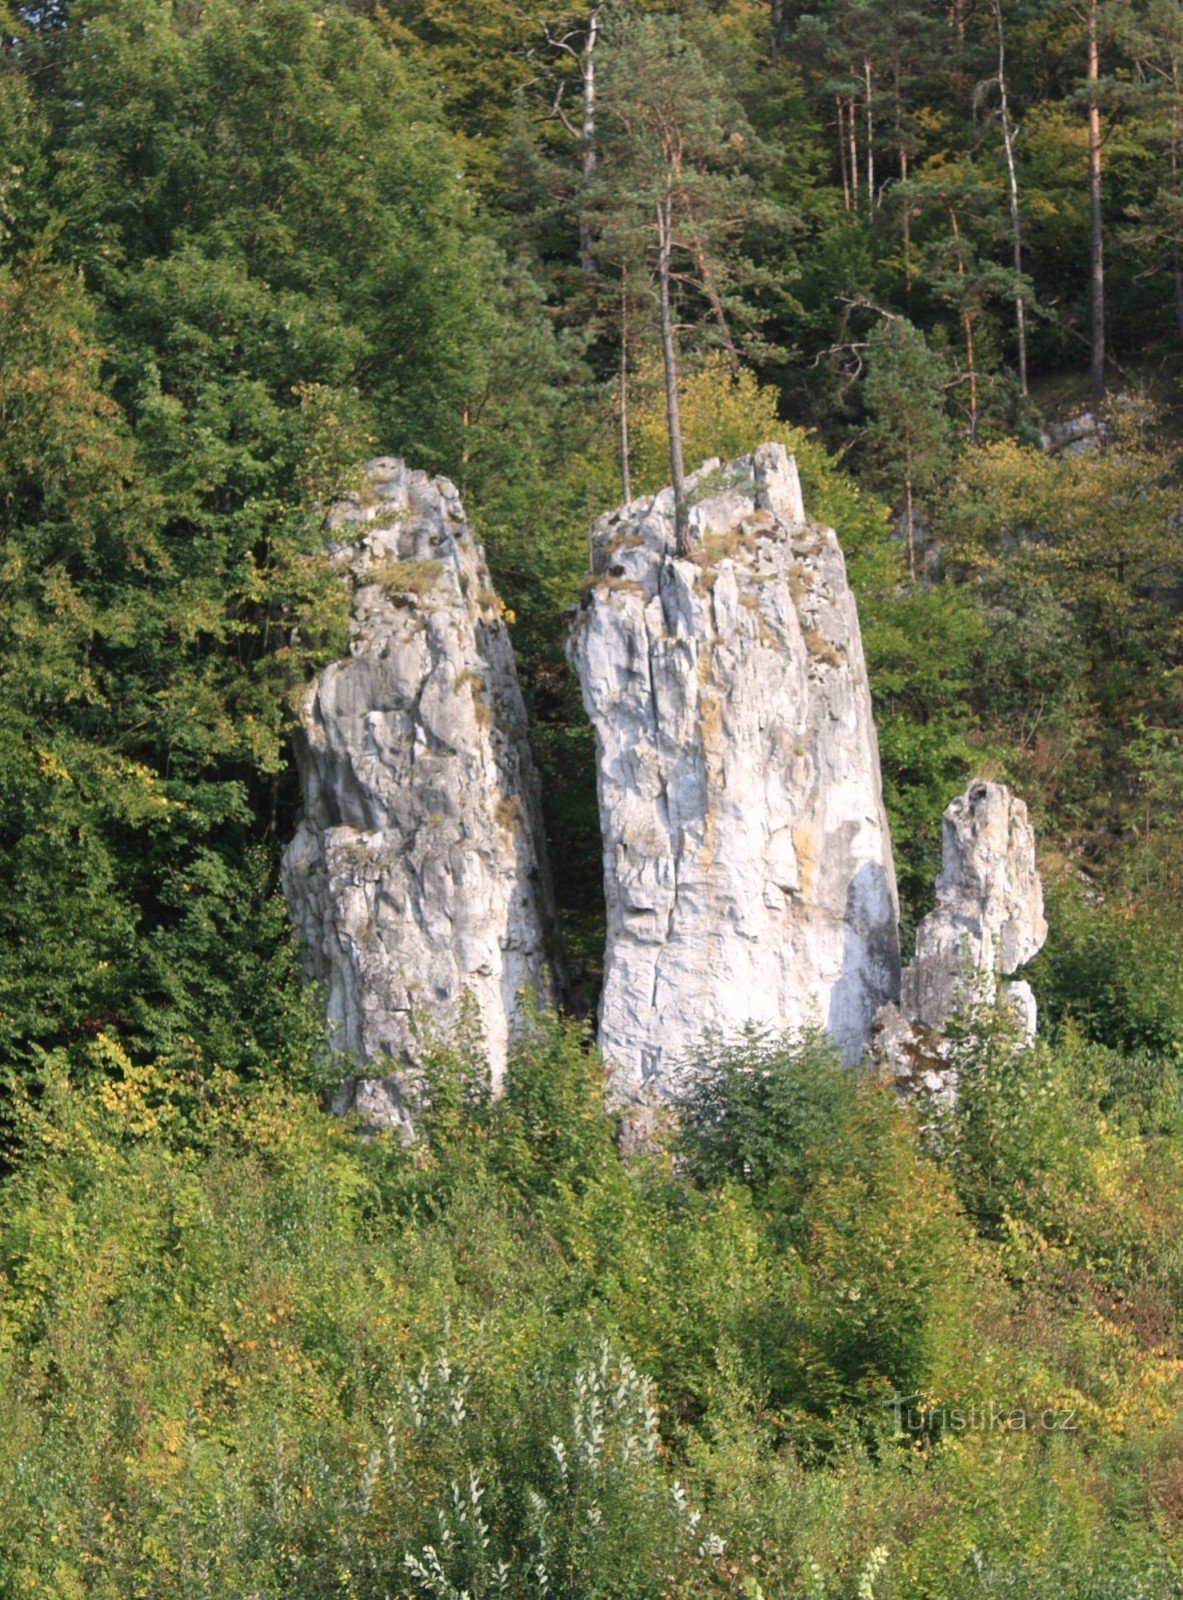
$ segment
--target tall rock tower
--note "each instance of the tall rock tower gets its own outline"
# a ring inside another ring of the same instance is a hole
[[[568,648],[595,731],[608,926],[599,1041],[622,1094],[668,1089],[673,1068],[706,1032],[733,1033],[749,1022],[779,1028],[821,1024],[853,1062],[865,1047],[877,1007],[898,997],[900,974],[896,887],[858,618],[835,533],[806,521],[795,461],[778,445],[764,445],[749,457],[706,464],[688,486],[696,560],[675,559],[672,491],[634,502],[597,521],[592,538],[592,573]]]
[[[337,559],[353,593],[349,656],[326,667],[308,689],[296,743],[305,814],[283,858],[283,880],[290,911],[302,938],[307,974],[325,985],[331,1042],[362,1071],[371,1062],[414,1064],[430,1031],[449,1032],[472,1005],[487,1041],[495,1083],[500,1078],[520,990],[529,983],[543,999],[550,997],[553,907],[525,716],[507,629],[454,485],[384,457],[367,464],[365,490],[333,513]]]

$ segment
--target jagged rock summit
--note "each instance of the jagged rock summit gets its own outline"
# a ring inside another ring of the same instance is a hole
[[[326,667],[308,689],[296,744],[305,813],[283,859],[283,888],[302,940],[308,976],[325,984],[332,1045],[358,1063],[416,1063],[427,1031],[453,1031],[471,1003],[485,1035],[495,1082],[503,1066],[519,993],[525,984],[550,997],[553,911],[525,713],[502,611],[453,484],[383,457],[366,465],[364,489],[332,513],[336,558],[353,594],[349,656]],[[388,1107],[375,1121],[404,1120],[398,1083],[362,1082],[358,1103]]]
[[[1036,1031],[1036,1001],[1028,983],[1012,977],[1038,953],[1048,935],[1033,835],[1024,803],[1002,785],[977,779],[945,809],[942,827],[942,870],[935,882],[936,904],[917,929],[914,958],[903,972],[899,1007],[886,1007],[877,1019],[875,1053],[893,1074],[933,1091],[948,1091],[943,1032],[954,1013],[1001,999],[1011,1010],[1027,1038]]]
[[[865,1047],[876,1010],[899,995],[896,887],[858,618],[835,533],[806,521],[796,464],[777,444],[727,463],[709,462],[687,483],[696,560],[675,559],[672,491],[634,502],[598,520],[592,534],[591,574],[568,648],[595,731],[608,927],[599,1041],[622,1094],[668,1090],[679,1062],[709,1030],[729,1034],[749,1023],[780,1028],[821,1024],[853,1062]]]

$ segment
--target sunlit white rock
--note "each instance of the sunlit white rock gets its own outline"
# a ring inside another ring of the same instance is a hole
[[[668,1089],[673,1068],[707,1031],[730,1033],[751,1022],[779,1029],[815,1024],[826,1027],[852,1062],[865,1046],[876,1009],[899,994],[896,890],[868,685],[856,611],[835,533],[806,521],[796,466],[781,446],[767,445],[724,466],[711,461],[689,482],[695,560],[674,558],[672,491],[634,502],[599,520],[592,533],[592,575],[568,645],[595,732],[608,928],[599,1038],[620,1093]]]
[[[339,565],[353,592],[349,655],[325,668],[307,690],[296,746],[305,813],[283,861],[283,884],[301,938],[308,976],[324,984],[331,1043],[354,1063],[416,1063],[432,1030],[448,1036],[469,1006],[485,1035],[495,1081],[501,1073],[520,991],[527,983],[545,998],[552,992],[548,953],[553,919],[534,770],[526,739],[525,713],[505,622],[454,486],[384,457],[367,465],[365,490],[333,513]],[[362,1086],[357,1104],[376,1117],[379,1100]]]

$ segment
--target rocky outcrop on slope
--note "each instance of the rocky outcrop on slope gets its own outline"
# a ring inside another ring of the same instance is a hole
[[[942,1028],[953,1011],[976,1001],[993,998],[996,980],[1013,975],[1036,955],[1047,937],[1041,882],[1036,865],[1034,836],[1023,801],[1011,795],[1006,786],[978,780],[948,806],[942,823],[942,870],[935,882],[936,904],[917,929],[915,956],[902,976],[900,1009],[928,1027]]]
[[[349,656],[326,667],[308,689],[296,745],[305,813],[283,861],[283,883],[292,916],[301,936],[308,976],[324,984],[332,1045],[357,1063],[415,1063],[431,1030],[449,1031],[474,1007],[486,1039],[495,1081],[503,1065],[519,993],[525,984],[549,996],[552,911],[534,770],[526,739],[525,713],[503,615],[454,486],[385,457],[367,464],[365,489],[333,513],[337,559],[353,593]],[[340,1108],[353,1105],[376,1122],[398,1125],[407,1119],[397,1077],[348,1085]]]
[[[858,618],[835,533],[806,521],[795,462],[777,445],[723,465],[709,462],[688,485],[696,561],[675,559],[672,491],[624,507],[598,521],[592,535],[592,571],[568,648],[595,731],[608,927],[599,1040],[621,1093],[668,1089],[676,1065],[708,1031],[731,1033],[748,1023],[784,1028],[820,1023],[853,1061],[863,1051],[876,1010],[899,993],[896,889]]]
[[[935,1092],[949,1090],[944,1030],[952,1014],[1000,999],[1009,1007],[1026,1038],[1035,1036],[1037,1006],[1029,984],[1012,976],[1036,955],[1047,937],[1041,882],[1036,865],[1034,836],[1024,803],[999,784],[976,780],[947,808],[942,822],[942,870],[936,881],[936,905],[918,927],[914,958],[903,972],[899,1005],[885,1008],[876,1019],[875,1055],[894,1075]]]

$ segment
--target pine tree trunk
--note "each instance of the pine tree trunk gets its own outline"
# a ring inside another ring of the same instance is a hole
[[[837,138],[840,170],[844,201],[844,209],[848,214],[851,210],[851,188],[848,167],[844,110],[841,96],[835,96],[835,104],[837,120]]]
[[[733,371],[738,371],[741,363],[739,352],[732,336],[724,307],[704,252],[701,246],[696,246],[694,252],[701,288],[711,308],[712,314],[720,331],[721,342],[727,351]]]
[[[847,113],[853,209],[856,213],[859,208],[859,170],[858,145],[855,96],[853,94],[848,98]],[[852,79],[855,73],[852,65],[848,69]]]
[[[630,462],[628,386],[629,327],[628,312],[628,280],[626,267],[622,278],[621,305],[619,384],[619,445],[620,467],[623,503],[628,504],[632,500]]]
[[[976,368],[975,343],[972,319],[968,311],[963,311],[961,317],[966,350],[969,391],[969,435],[971,443],[976,443],[978,435],[978,381]]]
[[[908,565],[910,579],[914,582],[917,576],[915,538],[913,488],[911,479],[909,475],[905,480],[905,522]]]
[[[598,34],[599,6],[591,11],[585,48],[581,60],[583,92],[583,115],[581,135],[582,153],[582,174],[585,193],[597,165],[598,156],[596,140],[595,111],[595,50]],[[596,272],[591,224],[585,216],[579,220],[579,253],[581,270],[588,274]]]
[[[688,559],[692,555],[685,498],[685,480],[677,382],[677,363],[671,302],[672,203],[668,194],[657,202],[658,260],[660,327],[666,394],[667,423],[672,484],[675,506],[675,552],[680,559]]]
[[[1179,59],[1172,56],[1171,68],[1172,98],[1169,161],[1172,201],[1171,226],[1172,266],[1175,294],[1177,324],[1181,341],[1183,338],[1183,242],[1180,235],[1180,86]]]
[[[901,76],[901,57],[897,48],[893,60],[894,96],[894,124],[898,155],[900,185],[907,185],[909,173],[908,151],[903,129],[903,100]],[[901,206],[901,226],[906,308],[911,315],[912,272],[911,261],[911,211],[910,202],[905,194]]]
[[[866,103],[865,107],[866,123],[867,169],[868,211],[875,209],[874,132],[873,95],[871,66],[870,59],[866,57],[864,64],[866,91]]]
[[[972,316],[969,309],[966,285],[967,273],[959,226],[955,210],[950,207],[948,211],[953,235],[956,242],[958,277],[961,283],[962,306],[959,313],[965,345],[969,388],[969,435],[971,443],[976,443],[978,430],[978,383],[976,365],[976,351]]]
[[[998,79],[1000,95],[1000,116],[1007,169],[1015,278],[1015,317],[1019,376],[1021,392],[1024,397],[1029,396],[1029,390],[1024,297],[1022,287],[1022,241],[1017,172],[1014,154],[1013,130],[1010,122],[1005,59],[1005,36],[1001,0],[993,0],[998,42]]]
[[[902,215],[901,219],[906,308],[911,312],[912,278],[911,247],[911,204],[906,194],[902,201]],[[907,183],[909,173],[907,148],[901,137],[899,145],[899,159],[901,183]]]
[[[1088,146],[1091,276],[1091,350],[1090,393],[1094,404],[1103,401],[1105,394],[1105,330],[1102,195],[1102,155],[1100,110],[1097,95],[1099,81],[1098,0],[1088,0],[1087,18],[1089,103],[1088,114]]]

